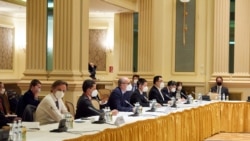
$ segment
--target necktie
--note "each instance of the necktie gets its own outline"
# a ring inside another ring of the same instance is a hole
[[[55,101],[57,109],[58,108],[59,110],[59,105],[58,101]]]

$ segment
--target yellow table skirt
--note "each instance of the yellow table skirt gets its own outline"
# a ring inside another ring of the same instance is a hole
[[[159,117],[155,119],[150,119],[129,124],[113,129],[107,129],[103,131],[96,134],[91,135],[87,135],[81,136],[77,138],[65,140],[66,141],[152,141],[156,140],[161,141],[200,141],[214,134],[221,132],[250,132],[250,103],[244,102],[220,102],[214,103],[204,106],[197,107],[183,112],[172,113],[168,115]]]

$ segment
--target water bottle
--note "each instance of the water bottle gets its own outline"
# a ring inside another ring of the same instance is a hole
[[[218,94],[218,100],[221,101],[221,94]]]
[[[190,103],[191,105],[193,102],[193,98],[191,94],[188,96]]]
[[[22,141],[22,125],[21,120],[18,120],[17,127],[17,141]]]
[[[222,98],[223,101],[225,101],[225,93],[223,93]]]
[[[111,122],[112,121],[111,118],[111,114],[110,107],[105,107],[104,114],[105,112],[105,118],[106,122]]]
[[[13,141],[13,126],[15,124],[12,124],[11,126],[10,124],[10,129],[9,134],[8,141]]]
[[[12,135],[13,133],[12,139],[13,141],[17,141],[17,137],[18,133],[17,135],[18,131],[17,121],[16,120],[13,122],[12,131]]]
[[[202,94],[200,92],[198,95],[198,101],[200,105],[202,102]]]
[[[73,118],[71,114],[70,113],[66,113],[65,116],[66,122],[66,126],[68,129],[72,129],[73,127]]]

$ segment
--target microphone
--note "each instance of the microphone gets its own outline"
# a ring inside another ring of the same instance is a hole
[[[183,93],[181,91],[180,94],[186,98],[187,99],[189,98]]]
[[[134,107],[131,103],[126,100],[125,99],[125,103],[126,103],[132,107],[133,108]]]
[[[135,109],[134,114],[128,116],[139,116],[139,112],[138,109],[139,111],[139,106],[136,106]],[[134,107],[131,103],[126,100],[125,99],[125,103],[126,103],[132,107],[133,109]]]
[[[61,119],[59,123],[59,125],[57,129],[50,130],[50,132],[66,132],[68,128],[67,129],[66,123],[66,119]]]
[[[106,123],[106,121],[104,117],[105,115],[105,113],[100,112],[94,108],[90,106],[88,106],[88,109],[94,112],[99,115],[99,117],[98,121],[91,122],[93,123],[102,124],[102,123]]]
[[[176,99],[174,97],[171,99],[173,102],[171,106],[172,107],[176,108],[177,107],[176,103]]]

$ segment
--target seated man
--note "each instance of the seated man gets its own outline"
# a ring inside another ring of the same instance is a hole
[[[127,77],[123,77],[118,80],[118,87],[117,87],[112,91],[108,101],[108,105],[109,105],[111,110],[116,109],[119,111],[131,112],[135,110],[134,109],[132,105],[130,103],[127,96],[128,95],[130,94],[127,91],[127,87],[131,87],[130,82],[130,81]],[[131,91],[131,88],[128,89]]]
[[[27,105],[32,105],[36,107],[37,107],[40,102],[38,99],[38,95],[41,90],[41,82],[39,80],[35,79],[33,79],[30,83],[29,90],[25,92],[22,99],[21,100],[23,101],[19,101],[19,103],[21,102],[23,103],[17,106],[21,106],[19,107],[18,107],[20,111],[17,112],[19,117],[22,117],[24,110],[25,109]]]
[[[139,75],[133,75],[132,80],[132,84],[133,82],[132,86],[132,90],[133,92],[138,88],[137,83],[137,82],[140,77]]]
[[[75,117],[76,119],[84,117],[95,116],[93,115],[98,115],[98,111],[99,113],[103,112],[103,111],[96,109],[93,105],[91,101],[92,97],[92,96],[96,96],[98,92],[97,92],[96,88],[96,84],[95,81],[91,80],[85,80],[82,85],[83,94],[82,95],[78,100],[77,104],[77,108]],[[117,110],[113,110],[111,111],[113,115],[115,115],[119,112]],[[93,109],[95,110],[90,110]]]
[[[147,81],[143,78],[139,78],[139,80],[137,82],[137,88],[139,88],[135,90],[132,95],[130,99],[130,103],[133,105],[138,102],[139,102],[140,105],[144,107],[149,107],[149,102],[146,94],[148,90],[147,83]]]
[[[171,99],[171,97],[175,97],[176,99],[176,82],[172,80],[168,81],[167,87],[162,88],[161,92],[169,99]]]
[[[229,96],[229,92],[227,87],[222,86],[223,82],[223,78],[221,76],[217,76],[219,77],[216,77],[216,85],[211,88],[211,92],[217,93],[221,95],[221,99],[224,97],[222,97],[224,93],[225,95],[225,100],[227,95],[228,96]]]
[[[5,87],[4,88],[4,83],[2,82],[0,82],[0,112],[1,112],[5,115],[10,114],[10,109],[8,108],[10,108],[9,104],[8,97],[6,94]]]
[[[169,103],[168,102],[170,99],[164,95],[161,91],[161,87],[162,89],[164,87],[164,83],[162,77],[163,76],[155,76],[153,80],[153,84],[154,84],[150,90],[149,93],[149,100],[151,100],[155,99],[157,102],[158,103],[162,105],[165,103]]]
[[[66,92],[68,85],[67,83],[61,80],[56,80],[52,85],[51,89],[51,93],[49,94],[45,97],[43,99],[38,106],[36,112],[36,121],[40,122],[40,124],[46,124],[51,123],[58,122],[62,119],[63,119],[65,113],[68,113],[67,109],[62,99],[64,97],[64,93]]]

